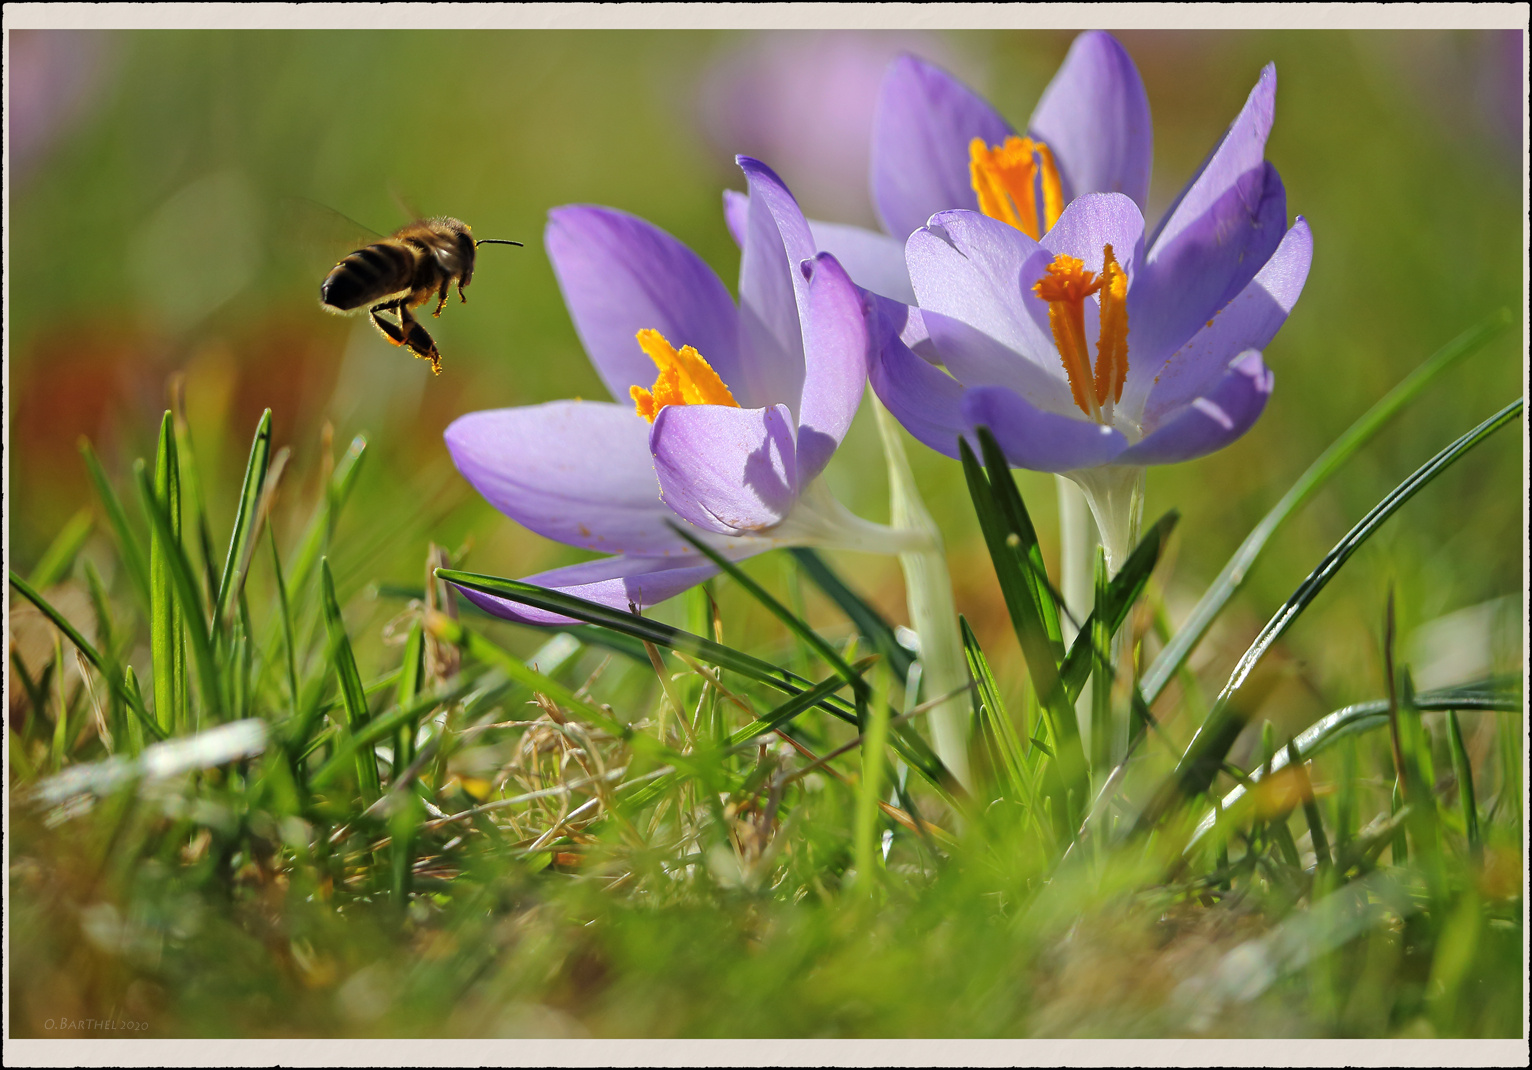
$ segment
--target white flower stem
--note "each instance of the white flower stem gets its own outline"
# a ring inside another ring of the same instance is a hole
[[[1140,538],[1145,494],[1145,469],[1141,467],[1107,466],[1100,468],[1074,471],[1068,474],[1081,488],[1100,532],[1109,574],[1115,576]],[[1113,711],[1111,744],[1107,751],[1112,762],[1118,762],[1125,752],[1128,726],[1125,707],[1120,704]],[[1111,647],[1111,663],[1121,677],[1128,648],[1128,631],[1124,628],[1115,634]],[[1094,547],[1090,547],[1090,560],[1094,561]],[[1089,721],[1089,715],[1082,717],[1082,725]],[[1088,690],[1081,697],[1084,702],[1089,696]]]
[[[939,530],[920,497],[899,434],[898,424],[875,397],[872,402],[887,463],[890,488],[890,522],[893,527],[921,536],[921,546],[904,550],[898,555],[905,579],[909,620],[919,639],[924,693],[929,696],[948,695],[969,683],[945,553]],[[973,787],[968,758],[968,738],[971,704],[965,693],[944,702],[929,713],[935,752],[964,788]]]

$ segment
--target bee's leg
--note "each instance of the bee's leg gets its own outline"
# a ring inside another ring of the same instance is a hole
[[[460,303],[466,303],[466,295],[464,292],[464,287],[468,281],[468,276],[459,276],[457,283],[457,289],[460,299]]]
[[[434,374],[440,374],[440,364],[441,358],[434,341],[424,327],[416,320],[406,307],[400,307],[398,311],[401,321],[405,342],[416,356],[430,362]]]
[[[402,301],[395,301],[377,305],[368,311],[374,324],[392,344],[399,346],[406,345],[408,340],[407,316],[402,307]],[[400,324],[396,325],[382,318],[381,312],[393,311],[400,320]]]
[[[449,278],[443,278],[438,293],[438,303],[432,315],[439,318],[448,300],[450,280]]]

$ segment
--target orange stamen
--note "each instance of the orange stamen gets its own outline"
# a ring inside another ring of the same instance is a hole
[[[1127,276],[1117,262],[1111,244],[1104,245],[1104,264],[1100,279],[1100,322],[1095,370],[1095,391],[1098,404],[1105,405],[1110,394],[1113,401],[1120,401],[1128,368],[1127,351],[1128,322],[1125,304]]]
[[[728,388],[703,357],[692,346],[685,346],[678,351],[656,330],[644,329],[637,332],[636,338],[640,347],[656,365],[658,374],[651,391],[635,385],[629,388],[637,413],[652,423],[661,409],[668,405],[713,404],[739,407]]]
[[[1109,399],[1120,400],[1127,371],[1127,342],[1128,324],[1125,303],[1128,278],[1116,260],[1111,244],[1104,247],[1104,266],[1100,275],[1086,270],[1081,260],[1061,253],[1048,265],[1047,274],[1033,286],[1034,293],[1049,304],[1049,323],[1077,406],[1094,420],[1102,421],[1102,408]],[[1100,328],[1094,369],[1089,356],[1085,333],[1084,306],[1086,298],[1100,293]]]
[[[970,141],[970,176],[983,215],[1006,222],[1036,240],[1054,225],[1063,209],[1061,181],[1050,150],[1044,143],[1027,138],[1011,136],[1002,145],[990,148],[981,137]],[[1042,197],[1040,221],[1037,192],[1040,184]]]

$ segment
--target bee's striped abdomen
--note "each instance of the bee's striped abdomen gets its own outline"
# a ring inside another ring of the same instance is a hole
[[[332,270],[320,287],[322,303],[338,310],[347,311],[363,306],[388,294],[409,288],[416,269],[418,257],[414,250],[394,241],[377,243],[349,254]]]

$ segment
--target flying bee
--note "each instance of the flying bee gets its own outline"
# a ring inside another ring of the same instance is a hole
[[[350,253],[334,266],[320,287],[321,302],[326,311],[349,314],[366,306],[373,323],[393,345],[406,346],[418,357],[430,361],[433,372],[439,375],[441,356],[432,337],[410,311],[435,296],[439,299],[432,316],[439,317],[448,300],[449,289],[455,282],[461,301],[466,304],[465,288],[471,283],[478,244],[503,244],[521,246],[520,242],[495,239],[472,239],[470,226],[454,218],[438,217],[414,221],[387,237]],[[395,320],[384,318],[390,312]]]

